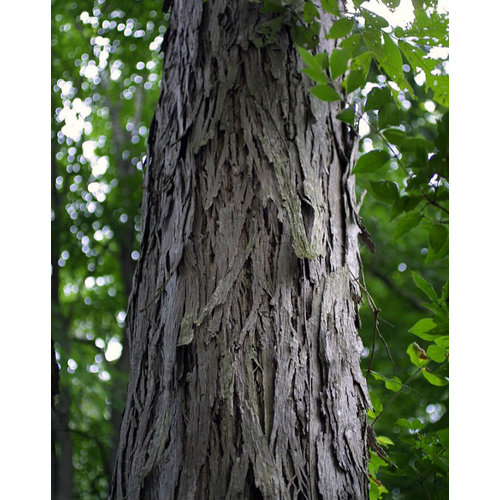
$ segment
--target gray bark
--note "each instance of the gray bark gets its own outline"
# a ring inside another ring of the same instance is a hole
[[[258,6],[246,1],[210,0],[181,0],[173,3],[166,43],[163,89],[151,128],[143,207],[142,248],[129,303],[128,330],[131,353],[131,372],[110,499],[368,499],[365,409],[369,406],[366,385],[358,364],[362,347],[357,331],[357,283],[359,260],[353,179],[350,175],[356,144],[335,117],[340,107],[319,101],[308,93],[310,85],[298,69],[301,64],[286,29],[279,33],[274,44],[258,49],[251,42],[261,19]]]

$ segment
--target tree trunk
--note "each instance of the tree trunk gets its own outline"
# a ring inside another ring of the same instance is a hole
[[[51,409],[51,460],[52,464],[51,497],[54,500],[70,500],[72,497],[73,483],[73,459],[72,455],[73,451],[72,440],[69,425],[69,411],[70,403],[69,394],[67,390],[63,388],[59,394],[59,399],[57,407]]]
[[[277,35],[275,43],[259,49],[252,43],[260,22],[259,5],[243,0],[181,0],[173,2],[166,41],[163,89],[150,132],[149,151],[143,203],[142,248],[129,304],[128,331],[131,350],[131,372],[110,499],[366,499],[368,491],[365,409],[369,406],[366,385],[358,364],[362,345],[357,333],[358,251],[353,178],[349,176],[356,145],[336,117],[340,107],[319,101],[308,93],[309,83],[299,70],[300,62],[286,28]]]

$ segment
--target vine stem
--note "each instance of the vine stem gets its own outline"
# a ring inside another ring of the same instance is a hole
[[[374,428],[376,423],[380,417],[384,414],[385,411],[393,402],[406,387],[421,371],[423,367],[419,367],[406,381],[405,383],[401,385],[401,387],[391,398],[384,406],[381,412],[377,416],[374,420],[371,425],[372,428]]]
[[[369,364],[367,370],[366,377],[367,379],[371,372],[372,362],[373,364],[375,342],[377,335],[381,339],[385,347],[388,356],[396,369],[397,366],[391,355],[388,345],[385,339],[380,332],[379,325],[379,319],[385,322],[391,326],[395,326],[389,322],[379,317],[380,309],[377,307],[375,302],[365,286],[360,282],[359,278],[356,278],[351,271],[351,274],[353,278],[358,284],[364,293],[367,299],[368,304],[372,312],[374,320],[374,328],[372,340],[372,346],[370,355]]]

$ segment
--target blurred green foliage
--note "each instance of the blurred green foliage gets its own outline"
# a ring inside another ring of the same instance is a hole
[[[370,499],[447,498],[448,486],[448,109],[447,55],[439,50],[448,46],[448,16],[439,10],[437,0],[414,0],[414,20],[405,26],[391,26],[383,14],[371,12],[363,0],[355,0],[353,8],[341,17],[335,0],[321,0],[321,5],[332,17],[324,32],[338,44],[330,54],[318,54],[315,49],[320,31],[318,12],[312,1],[304,1],[302,11],[281,0],[263,0],[262,7],[269,17],[253,44],[261,46],[274,42],[274,34],[284,26],[291,32],[306,66],[303,70],[314,82],[313,95],[326,101],[342,100],[345,109],[337,117],[360,136],[360,157],[354,169],[359,197],[364,199],[361,216],[375,246],[373,254],[366,245],[362,250],[364,275],[358,278],[365,293],[361,308],[364,369],[367,375],[373,407],[368,418],[388,456],[373,451],[370,466]],[[139,211],[148,128],[160,90],[162,63],[160,46],[169,21],[157,0],[97,0],[93,2],[52,0],[52,331],[60,373],[60,391],[53,403],[53,494],[63,490],[69,463],[71,499],[105,498],[113,465],[113,449],[126,393],[128,347],[123,329],[135,261],[138,257]],[[392,12],[400,1],[382,0]]]
[[[142,173],[149,124],[159,95],[162,65],[160,48],[167,25],[167,18],[161,11],[161,2],[147,0],[123,2],[107,0],[62,2],[53,0],[52,5],[52,246],[52,331],[60,373],[60,394],[55,397],[53,412],[53,495],[62,494],[67,477],[68,448],[73,472],[71,498],[80,499],[106,498],[109,479],[112,472],[114,442],[126,395],[128,348],[123,329],[135,261],[138,257]]]

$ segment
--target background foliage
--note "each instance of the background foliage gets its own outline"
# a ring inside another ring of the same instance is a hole
[[[363,362],[374,408],[368,417],[379,438],[373,446],[370,473],[370,498],[447,498],[448,483],[448,145],[448,88],[447,71],[448,19],[435,0],[413,0],[413,22],[394,27],[386,20],[399,4],[399,0],[384,0],[387,14],[374,14],[372,3],[355,0],[346,13],[339,13],[335,0],[320,1],[330,17],[321,19],[312,1],[263,0],[261,7],[267,16],[253,43],[259,47],[273,43],[277,30],[289,29],[304,63],[303,71],[311,78],[311,92],[321,100],[342,102],[341,121],[361,136],[361,154],[354,169],[362,205],[364,276],[357,277],[364,292],[362,307]],[[65,2],[52,0],[52,336],[60,370],[59,391],[53,406],[54,485],[70,474],[73,499],[105,498],[113,462],[113,449],[125,396],[129,350],[122,331],[134,265],[137,256],[142,173],[148,127],[159,94],[162,65],[160,47],[169,16],[161,12],[161,2],[150,0],[122,2],[107,0]],[[315,50],[319,35],[334,40],[335,50],[321,54]]]

